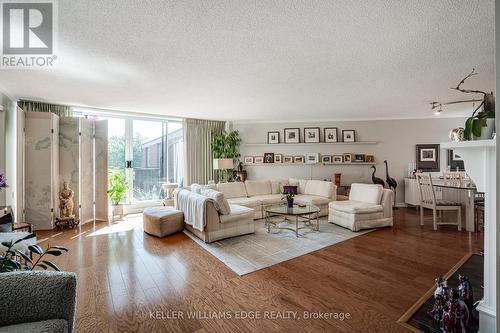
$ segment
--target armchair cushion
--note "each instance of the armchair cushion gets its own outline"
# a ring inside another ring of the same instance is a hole
[[[351,214],[367,214],[374,213],[383,212],[383,207],[379,204],[373,204],[365,202],[349,200],[350,201],[333,201],[329,203],[329,208],[338,211]]]
[[[305,193],[305,189],[308,181],[304,179],[299,179],[289,178],[289,185],[297,185],[298,187],[298,193],[301,194]]]
[[[271,182],[267,180],[264,181],[248,180],[245,183],[247,194],[251,197],[259,195],[265,195],[272,194],[272,189]]]
[[[380,204],[383,192],[383,187],[380,185],[372,184],[368,184],[352,183],[351,188],[349,196],[349,200],[357,201],[375,204]]]
[[[217,185],[217,190],[220,192],[224,193],[225,198],[228,199],[244,197],[248,197],[245,185],[243,182],[232,182],[230,183],[221,183]]]

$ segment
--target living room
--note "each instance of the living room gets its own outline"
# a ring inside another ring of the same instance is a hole
[[[498,295],[495,96],[497,80],[495,3],[489,0],[416,2],[412,1],[224,2],[41,1],[1,1],[0,126],[0,332],[271,332],[278,331],[337,332],[497,332]]]

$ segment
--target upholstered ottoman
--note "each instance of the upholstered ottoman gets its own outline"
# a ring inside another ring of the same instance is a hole
[[[183,230],[184,228],[184,217],[182,212],[171,207],[152,207],[144,209],[143,214],[143,228],[146,233],[159,237],[163,237]]]

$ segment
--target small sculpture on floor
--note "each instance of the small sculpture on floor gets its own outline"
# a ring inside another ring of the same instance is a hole
[[[474,300],[473,299],[473,293],[471,284],[467,275],[459,274],[459,280],[460,282],[458,287],[459,295],[460,298],[465,304],[470,313],[472,313]]]
[[[69,187],[69,183],[65,180],[63,183],[63,188],[59,194],[60,205],[59,203],[60,213],[60,217],[56,218],[56,222],[55,223],[56,227],[61,229],[65,227],[73,228],[77,226],[80,222],[78,217],[73,214],[74,207],[74,203],[73,199],[74,195],[74,191]]]
[[[469,311],[466,306],[464,302],[460,299],[459,295],[459,291],[456,289],[454,289],[451,298],[443,315],[443,326],[442,331],[449,333],[466,333],[466,326],[468,325],[469,317]]]

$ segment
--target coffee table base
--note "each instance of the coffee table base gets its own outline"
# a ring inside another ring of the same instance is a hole
[[[269,216],[269,213],[266,212],[265,223],[267,228],[267,232],[270,233],[271,225],[277,229],[294,231],[297,237],[299,237],[299,230],[307,228],[315,231],[319,231],[319,220],[318,213],[314,213],[315,217],[314,218],[311,214],[307,215],[292,215],[294,216],[286,215],[281,215]],[[295,228],[289,227],[280,226],[280,224],[287,221],[295,222]],[[299,227],[299,222],[304,223],[304,226]],[[273,221],[277,218],[280,218],[280,221]],[[317,220],[315,224],[312,223],[313,220]],[[299,218],[304,220],[299,221]],[[295,219],[292,218],[295,217]]]

